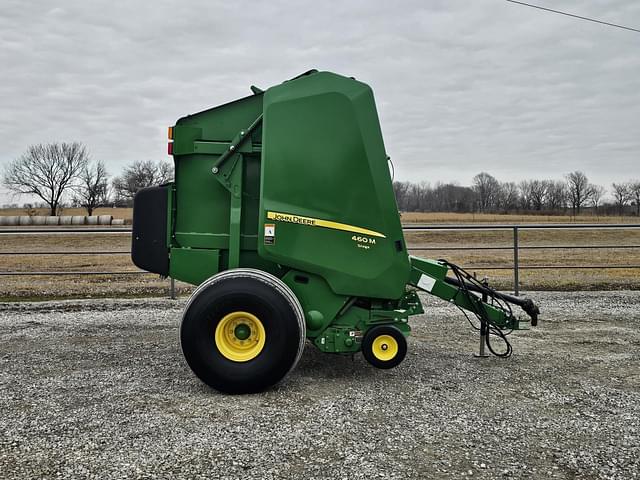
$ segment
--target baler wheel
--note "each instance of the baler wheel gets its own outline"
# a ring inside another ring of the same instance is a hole
[[[400,364],[403,360],[407,351],[407,344],[406,339],[402,332],[397,328],[389,325],[382,325],[371,328],[367,331],[363,339],[362,346],[362,351],[363,355],[368,362],[376,368],[385,369],[390,369]]]
[[[301,306],[292,291],[278,278],[265,272],[251,269],[235,269],[223,272],[204,282],[192,295],[184,311],[180,334],[182,349],[186,360],[192,370],[203,382],[219,391],[227,393],[252,393],[261,391],[279,382],[293,369],[301,356],[306,334],[304,317]]]

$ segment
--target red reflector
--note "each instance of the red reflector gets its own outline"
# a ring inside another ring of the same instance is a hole
[[[169,155],[173,155],[173,142],[169,142],[168,145],[168,153]]]

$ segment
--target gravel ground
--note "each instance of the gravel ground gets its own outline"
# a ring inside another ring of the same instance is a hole
[[[373,370],[361,357],[324,356],[309,345],[297,369],[278,387],[261,395],[227,396],[212,391],[197,380],[183,361],[178,341],[178,326],[184,300],[104,300],[0,304],[0,478],[349,478],[567,478],[640,478],[640,296],[639,292],[541,293],[532,294],[544,310],[539,328],[511,335],[515,353],[510,359],[474,359],[477,339],[457,310],[437,300],[427,300],[428,314],[413,321],[414,331],[405,363],[390,371]]]

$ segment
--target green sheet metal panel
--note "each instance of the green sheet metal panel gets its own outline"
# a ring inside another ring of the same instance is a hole
[[[268,260],[323,276],[336,294],[395,299],[400,297],[409,278],[410,266],[405,246],[372,91],[366,84],[328,72],[320,72],[299,78],[268,89],[264,95],[260,215],[258,250],[260,255]]]
[[[220,253],[218,249],[210,249],[171,248],[170,277],[186,282],[197,285],[219,271]]]
[[[228,249],[230,194],[215,178],[211,172],[212,165],[218,155],[194,152],[194,143],[221,142],[228,144],[238,132],[256,119],[262,113],[262,95],[255,95],[178,119],[174,131],[174,151],[176,195],[176,210],[174,230],[176,245],[182,247]],[[245,202],[246,214],[243,220],[243,234],[254,239],[248,243],[254,245],[257,232],[257,214],[259,191],[259,156],[247,156],[245,172]]]

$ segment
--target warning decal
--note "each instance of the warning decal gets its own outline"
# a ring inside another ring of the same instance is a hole
[[[275,244],[275,224],[265,224],[264,227],[264,243],[267,245],[271,245]]]
[[[429,276],[423,274],[420,278],[417,286],[422,289],[428,292],[431,292],[436,282],[437,281],[433,278]]]

